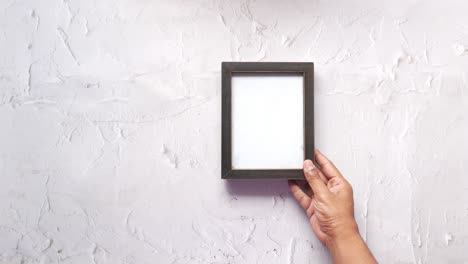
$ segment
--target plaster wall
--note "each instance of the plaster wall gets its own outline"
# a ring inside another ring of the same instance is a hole
[[[220,61],[311,61],[315,63],[316,146],[334,161],[355,188],[355,214],[362,234],[380,263],[468,263],[468,89],[468,1],[370,1],[249,1],[49,0],[1,0],[0,5],[0,263],[272,263],[331,263],[329,255],[310,230],[306,217],[288,192],[286,181],[246,181],[228,182],[220,179]]]

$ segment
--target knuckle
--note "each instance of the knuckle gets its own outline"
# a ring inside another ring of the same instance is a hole
[[[314,179],[314,180],[319,178],[319,175],[317,169],[313,168],[315,169],[311,169],[313,170],[307,172],[306,174],[308,175],[310,179]]]
[[[309,201],[309,197],[304,196],[300,198],[299,203],[303,205],[307,205]]]

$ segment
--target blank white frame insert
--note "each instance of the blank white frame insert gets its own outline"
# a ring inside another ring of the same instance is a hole
[[[231,86],[231,119],[232,157],[232,169],[236,170],[293,169],[301,169],[305,158],[304,147],[304,74],[285,74],[265,73],[245,74],[239,73],[232,75]]]

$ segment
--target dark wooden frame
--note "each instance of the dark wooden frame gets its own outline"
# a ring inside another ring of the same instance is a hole
[[[314,160],[314,65],[310,62],[222,62],[222,152],[222,166],[221,175],[222,179],[304,179],[303,169],[263,169],[241,170],[232,170],[231,121],[231,80],[233,74],[248,74],[277,73],[278,75],[287,74],[302,74],[304,78],[304,158]]]

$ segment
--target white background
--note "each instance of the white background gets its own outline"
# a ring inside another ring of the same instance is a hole
[[[231,114],[232,138],[232,169],[301,169],[304,159],[304,77],[295,75],[290,76],[266,74],[255,76],[233,74],[231,82],[231,97],[232,110]]]
[[[331,263],[329,255],[311,232],[305,215],[290,195],[285,181],[246,181],[228,182],[220,179],[221,123],[221,61],[311,61],[315,63],[315,98],[316,146],[333,160],[354,187],[356,217],[362,234],[380,263],[468,263],[468,221],[468,21],[466,1],[265,1],[162,1],[128,0],[80,1],[2,0],[0,7],[0,263],[274,263]]]

